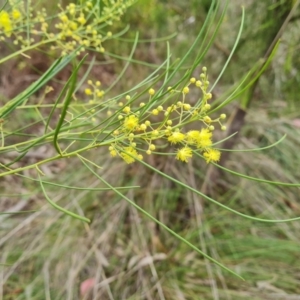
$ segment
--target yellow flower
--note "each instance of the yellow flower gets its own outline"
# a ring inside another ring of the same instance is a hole
[[[211,141],[212,133],[207,129],[202,129],[199,136],[199,140],[197,142],[197,147],[200,148],[204,148],[208,147],[212,145],[212,139]]]
[[[130,130],[131,131],[137,128],[138,126],[139,119],[135,115],[131,115],[127,117],[126,117],[123,124],[126,130]]]
[[[173,144],[175,144],[181,142],[185,139],[185,135],[182,133],[178,132],[174,132],[168,137],[168,141],[172,143]]]
[[[212,133],[207,129],[202,129],[201,131],[195,130],[189,131],[186,136],[187,143],[193,145],[197,145],[198,148],[204,148],[208,147],[212,145],[212,139],[211,141]]]
[[[6,11],[1,11],[0,14],[0,28],[3,28],[6,35],[7,36],[9,37],[11,34],[12,28],[11,21],[9,15]]]
[[[70,21],[69,24],[70,29],[74,31],[77,30],[78,26],[78,24],[76,22],[72,21]]]
[[[88,88],[85,89],[85,94],[88,95],[92,95],[92,90]]]
[[[151,96],[155,94],[155,90],[152,88],[150,88],[148,92],[150,96]]]
[[[80,14],[80,17],[77,18],[77,21],[82,25],[84,25],[86,22],[86,20],[83,14]]]
[[[212,144],[212,140],[210,139],[203,139],[201,140],[197,143],[197,147],[200,148],[206,148],[211,146]]]
[[[13,19],[17,20],[18,19],[21,17],[21,12],[19,10],[15,9],[14,8],[11,14]]]
[[[182,91],[184,95],[185,94],[188,94],[189,92],[189,87],[185,86],[187,87],[184,87]]]
[[[196,130],[193,130],[189,131],[186,135],[186,139],[189,144],[196,144],[201,140],[201,136],[200,131]]]
[[[117,155],[117,151],[113,149],[111,151],[110,149],[110,154],[113,158],[114,157]]]
[[[192,157],[192,149],[188,147],[184,147],[180,149],[177,152],[176,159],[180,160],[184,162],[188,162],[188,159]]]
[[[207,163],[212,162],[210,161],[215,162],[216,162],[220,160],[221,152],[215,149],[207,149],[205,153],[203,154]]]
[[[122,150],[125,151],[120,154],[120,155],[124,160],[125,162],[129,164],[135,162],[135,159],[142,159],[142,156],[138,154],[138,152],[133,147],[129,146],[130,147],[126,147]]]

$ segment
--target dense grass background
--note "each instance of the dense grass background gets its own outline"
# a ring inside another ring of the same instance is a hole
[[[103,186],[75,159],[70,162],[60,161],[45,166],[42,170],[52,181],[72,186],[91,187],[90,191],[69,189],[47,186],[47,193],[62,206],[85,214],[93,222],[88,226],[52,209],[46,202],[40,188],[33,182],[23,181],[18,177],[8,176],[0,180],[0,211],[36,209],[34,213],[10,216],[0,215],[0,239],[1,263],[8,264],[0,267],[0,299],[80,299],[80,285],[87,279],[94,279],[96,284],[87,299],[269,299],[300,299],[300,222],[269,224],[246,220],[214,205],[137,164],[126,166],[122,161],[110,159],[106,149],[89,152],[89,158],[103,167],[97,173],[115,186],[141,186],[126,192],[126,196],[201,249],[243,277],[245,281],[236,278],[212,264],[159,228],[112,192],[91,190]],[[222,164],[228,168],[247,175],[275,181],[299,183],[300,112],[299,97],[299,12],[299,8],[283,31],[281,43],[272,63],[253,88],[224,110],[229,116],[242,106],[245,117],[240,124],[238,137],[231,146],[237,152],[229,152]],[[117,30],[130,23],[130,31],[121,39],[106,46],[112,52],[125,57],[132,47],[128,40],[133,38],[137,29],[140,33],[140,39],[151,41],[139,44],[134,57],[137,63],[132,63],[121,82],[111,93],[117,93],[135,84],[165,58],[166,43],[154,40],[178,32],[170,41],[173,58],[182,57],[200,29],[209,8],[210,1],[166,1],[142,0],[130,9],[122,22],[114,25]],[[299,188],[290,188],[254,182],[225,172],[216,175],[215,167],[196,160],[185,166],[171,158],[149,159],[152,165],[242,213],[263,218],[284,219],[300,215]],[[292,5],[300,1],[254,1],[247,1],[245,25],[240,43],[227,69],[213,93],[216,98],[230,88],[264,56],[288,15]],[[215,41],[202,63],[207,66],[211,82],[214,82],[226,61],[236,38],[242,13],[239,1],[230,1],[226,16]],[[102,62],[91,75],[109,86],[124,63],[108,57],[101,57]],[[35,114],[29,110],[18,115],[17,124],[34,123]],[[264,147],[279,140],[285,133],[287,137],[275,148],[263,151],[243,152],[238,150]],[[35,160],[48,155],[54,149],[41,147],[27,159]],[[1,94],[7,95],[3,87],[6,81],[5,71],[1,66],[2,86]],[[15,85],[18,79],[16,75],[8,84]],[[229,123],[241,122],[233,117]],[[4,156],[1,160],[7,161],[12,157]],[[150,66],[142,65],[139,61],[148,62]],[[39,130],[33,126],[28,130]]]

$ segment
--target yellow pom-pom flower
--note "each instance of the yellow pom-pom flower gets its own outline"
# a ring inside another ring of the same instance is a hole
[[[185,139],[185,135],[182,133],[178,132],[174,132],[168,137],[168,141],[172,143],[173,144],[179,143],[183,141]]]
[[[135,159],[142,159],[142,156],[138,154],[138,153],[135,148],[134,148],[130,146],[129,147],[125,147],[123,151],[120,155],[124,160],[125,162],[129,164],[135,162]]]
[[[192,157],[192,149],[186,146],[187,147],[184,147],[180,149],[179,148],[176,155],[176,159],[180,160],[184,162],[188,162],[188,159]]]
[[[186,139],[189,144],[196,144],[201,140],[201,136],[200,131],[196,130],[193,130],[189,131],[186,135]]]
[[[137,128],[138,126],[139,119],[134,115],[129,115],[131,116],[126,117],[124,121],[123,125],[125,129],[131,131]]]
[[[212,162],[216,162],[220,160],[221,152],[215,149],[207,149],[207,150],[203,155],[207,163]]]
[[[208,147],[212,145],[212,139],[211,141],[212,133],[207,129],[202,129],[201,131],[193,130],[188,132],[186,136],[186,141],[187,139],[188,144],[195,145],[197,145],[198,148],[204,148]]]
[[[12,26],[9,14],[5,11],[4,10],[0,12],[0,28],[2,28],[4,29],[4,33],[9,37],[11,35],[12,27]]]

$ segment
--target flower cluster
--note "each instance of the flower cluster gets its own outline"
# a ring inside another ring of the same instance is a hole
[[[13,28],[16,27],[21,19],[21,12],[17,9],[13,9],[10,13],[4,10],[3,9],[0,13],[0,29],[3,31],[4,35],[4,36],[1,36],[1,40],[5,40],[5,35],[6,37],[10,37],[12,33]]]
[[[102,90],[100,89],[101,83],[100,81],[96,81],[94,84],[92,80],[88,80],[88,82],[87,82],[90,87],[85,89],[85,94],[93,97],[93,100],[90,101],[94,101],[95,99],[102,98],[104,95],[104,90]]]
[[[149,98],[148,103],[140,103],[139,107],[134,107],[130,95],[126,96],[127,103],[120,102],[121,109],[116,110],[117,126],[112,132],[112,138],[109,144],[109,150],[112,157],[119,156],[124,159],[126,163],[133,163],[136,159],[143,160],[143,152],[149,155],[153,153],[159,146],[167,144],[159,142],[159,140],[164,140],[171,146],[176,147],[176,159],[187,163],[196,151],[202,154],[207,163],[220,161],[221,152],[214,148],[212,139],[214,128],[213,123],[219,123],[223,131],[227,128],[220,122],[226,118],[226,114],[221,114],[218,118],[214,119],[208,116],[211,105],[208,103],[212,99],[212,95],[208,90],[209,83],[205,66],[200,75],[200,79],[191,78],[188,84],[180,90],[169,88],[165,96],[181,95],[181,100],[166,107],[163,104],[167,103],[163,99],[157,100],[154,88],[149,89]],[[201,90],[201,96],[198,101],[194,104],[188,101],[188,95],[192,85]],[[200,129],[196,130],[186,130],[186,124],[195,123],[199,124]]]
[[[103,42],[113,37],[112,31],[104,31],[103,28],[108,25],[112,25],[114,21],[119,20],[127,8],[133,4],[135,0],[119,0],[103,1],[101,6],[95,1],[81,1],[81,4],[70,3],[64,8],[59,5],[58,8],[60,12],[53,16],[48,15],[45,9],[35,12],[31,6],[27,13],[23,1],[10,0],[11,11],[2,10],[0,13],[0,28],[4,34],[3,36],[0,30],[0,37],[2,41],[11,36],[15,45],[21,45],[22,49],[38,43],[39,45],[44,44],[51,43],[50,50],[59,50],[60,54],[64,55],[75,50],[78,54],[84,51],[88,48],[100,52],[105,52]]]

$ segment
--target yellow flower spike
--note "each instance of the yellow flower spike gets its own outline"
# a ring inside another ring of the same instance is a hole
[[[188,162],[188,159],[192,157],[192,149],[186,146],[184,147],[180,149],[179,148],[176,155],[176,159],[179,160],[180,160],[184,162]]]
[[[182,133],[178,132],[174,132],[168,137],[168,141],[172,143],[173,144],[179,143],[183,141],[185,139],[185,135]]]
[[[196,78],[192,77],[191,79],[190,77],[190,83],[194,84],[196,82]]]
[[[213,149],[208,149],[203,155],[207,163],[212,162],[216,162],[220,160],[221,152],[219,150]]]

